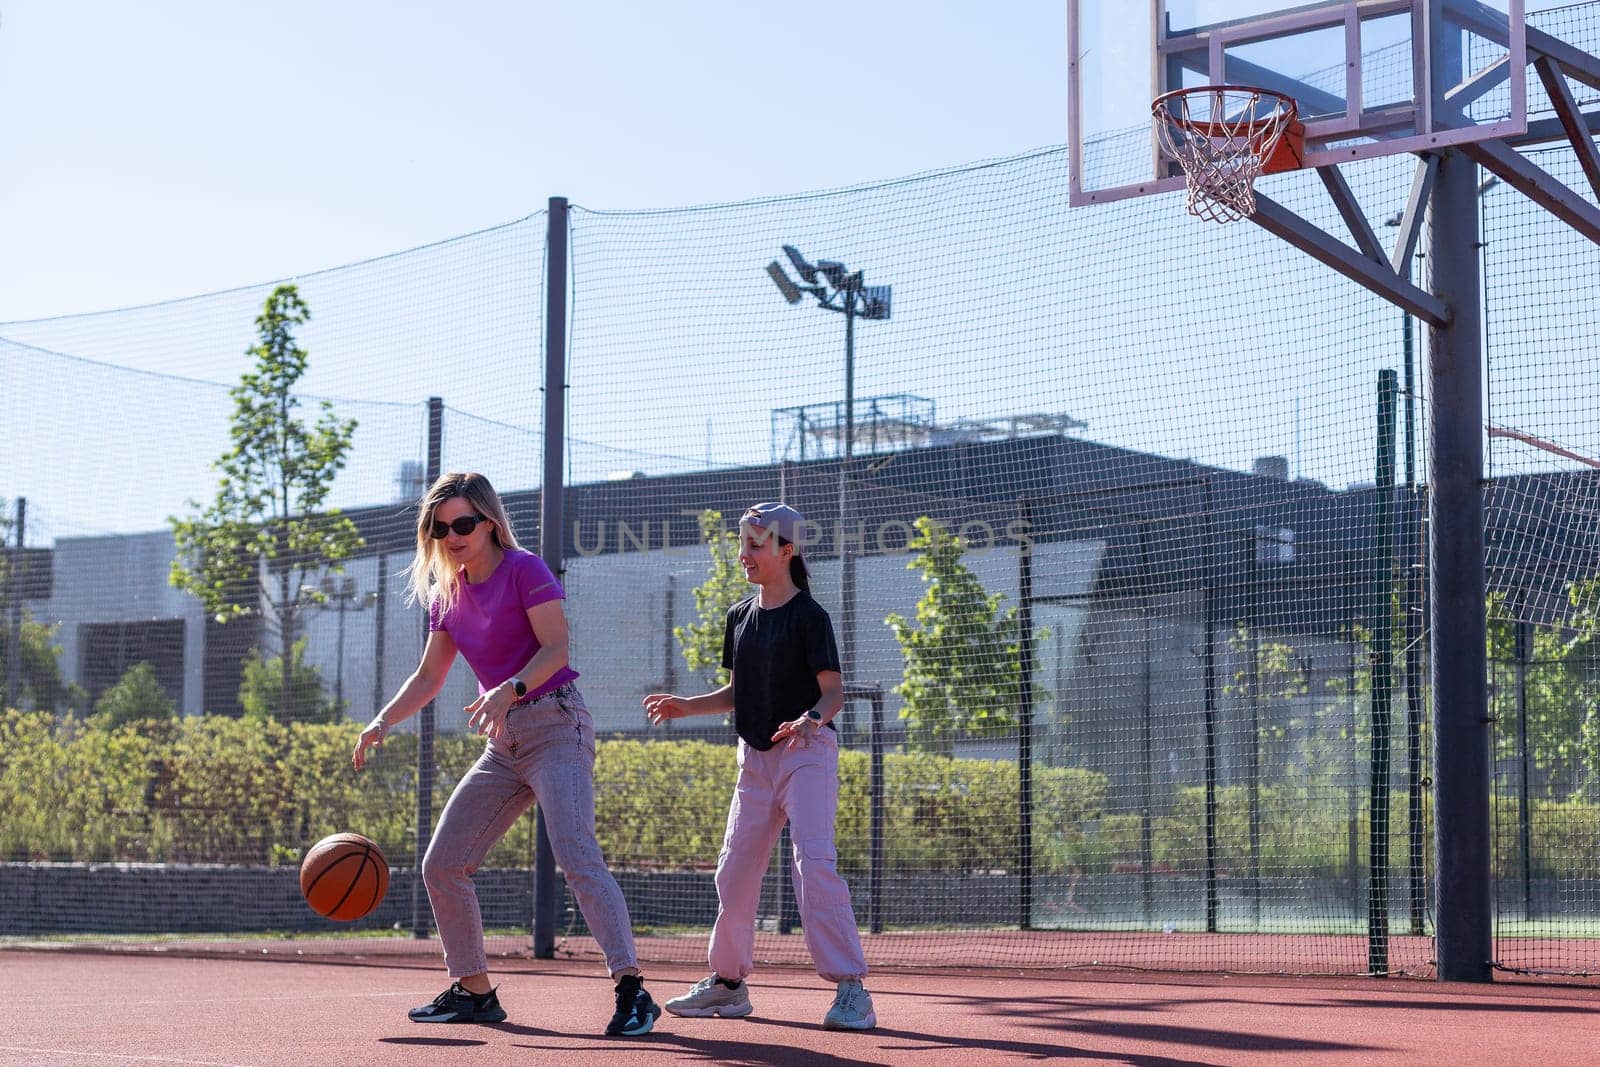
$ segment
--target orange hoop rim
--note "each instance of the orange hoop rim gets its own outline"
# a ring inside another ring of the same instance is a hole
[[[1247,133],[1251,135],[1266,131],[1279,124],[1290,126],[1298,122],[1298,106],[1294,98],[1274,90],[1243,84],[1218,84],[1183,88],[1169,91],[1154,98],[1151,106],[1152,116],[1187,132],[1206,137],[1217,137]],[[1262,118],[1232,122],[1191,120],[1172,106],[1174,101],[1210,93],[1221,94],[1232,93],[1249,94],[1274,103],[1274,111]]]

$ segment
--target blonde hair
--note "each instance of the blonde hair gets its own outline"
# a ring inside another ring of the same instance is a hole
[[[486,477],[476,472],[442,474],[433,484],[419,503],[415,555],[407,570],[409,578],[408,602],[438,607],[441,616],[451,609],[458,594],[457,573],[443,547],[443,541],[432,538],[430,532],[437,510],[445,501],[455,498],[465,499],[479,515],[494,522],[491,536],[499,547],[506,551],[520,549],[500,498]]]

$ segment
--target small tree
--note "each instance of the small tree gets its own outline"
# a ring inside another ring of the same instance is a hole
[[[253,650],[244,661],[238,699],[246,719],[261,720],[276,718],[277,709],[288,707],[297,708],[299,720],[318,723],[336,723],[342,719],[342,707],[327,698],[321,677],[317,670],[303,661],[307,640],[303,638],[293,644],[286,672],[282,657],[263,658],[258,650]],[[286,697],[283,687],[286,674],[291,688]]]
[[[19,677],[12,679],[11,701],[19,708],[25,705],[34,709],[81,714],[88,697],[83,688],[63,677],[59,660],[61,648],[54,643],[56,627],[33,621],[25,610],[20,610],[20,635],[18,663]],[[11,659],[12,621],[8,612],[0,621],[0,672],[10,671]]]
[[[711,553],[707,579],[694,590],[696,621],[686,626],[675,627],[673,631],[688,667],[716,686],[726,685],[730,673],[721,666],[726,616],[732,606],[749,595],[751,590],[738,559],[740,541],[738,531],[724,528],[722,512],[708,509],[698,515],[701,536]]]
[[[170,576],[172,585],[196,595],[219,623],[260,612],[280,651],[296,646],[300,608],[323,597],[306,583],[313,573],[352,556],[363,544],[354,523],[324,504],[350,450],[356,421],[336,418],[328,401],[320,404],[321,418],[309,427],[297,415],[301,402],[293,390],[308,368],[308,353],[297,345],[292,331],[311,317],[295,286],[282,284],[271,293],[255,323],[259,342],[247,351],[256,364],[230,392],[234,405],[230,431],[233,446],[213,464],[222,476],[214,502],[187,519],[170,518],[177,549]],[[279,655],[272,660],[279,666],[278,700],[288,701],[298,690],[292,675],[294,656]],[[275,713],[286,720],[306,710],[282,702]]]
[[[1228,639],[1229,647],[1240,664],[1230,684],[1223,686],[1223,693],[1249,703],[1253,698],[1260,710],[1257,742],[1260,746],[1262,778],[1274,778],[1285,772],[1292,761],[1291,744],[1304,725],[1293,713],[1294,701],[1308,693],[1307,670],[1294,645],[1254,636],[1247,624],[1239,623]],[[1314,760],[1307,750],[1301,753],[1306,770],[1313,769]]]
[[[175,704],[157,679],[154,668],[149,662],[141,661],[129,667],[116,684],[107,689],[94,704],[94,724],[109,730],[135,722],[173,719],[177,715]]]
[[[897,612],[885,617],[906,658],[903,679],[894,689],[905,701],[899,715],[936,745],[945,745],[956,733],[1010,727],[1020,699],[1022,676],[1020,625],[1015,608],[1001,610],[1004,595],[988,593],[970,569],[961,562],[967,546],[931,517],[921,516],[914,523],[916,533],[907,546],[914,554],[906,567],[920,571],[927,590],[917,604],[915,625]]]

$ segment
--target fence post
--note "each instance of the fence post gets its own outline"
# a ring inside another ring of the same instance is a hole
[[[1405,680],[1407,732],[1408,849],[1410,933],[1419,936],[1424,934],[1426,913],[1425,832],[1422,739],[1423,616],[1425,600],[1423,586],[1428,537],[1422,517],[1427,508],[1419,508],[1420,492],[1413,483],[1410,489],[1410,521],[1414,524],[1411,562],[1405,582]]]
[[[1020,673],[1018,726],[1019,818],[1018,861],[1019,875],[1018,924],[1020,930],[1030,930],[1033,910],[1033,790],[1032,767],[1033,717],[1034,706],[1032,680],[1034,668],[1034,650],[1032,612],[1033,602],[1033,567],[1029,543],[1020,547],[1018,580],[1019,605],[1018,609]],[[1032,512],[1029,500],[1024,496],[1018,500],[1019,518],[1025,531],[1032,532]]]
[[[1216,631],[1219,617],[1217,589],[1218,573],[1213,510],[1212,482],[1209,476],[1204,479],[1205,523],[1204,660],[1204,757],[1205,931],[1214,934],[1217,930],[1219,905],[1217,859],[1217,775],[1218,771]]]
[[[545,284],[546,294],[543,436],[544,459],[541,492],[541,556],[560,581],[564,576],[564,518],[563,477],[568,304],[569,203],[565,197],[550,197],[548,205]],[[539,959],[553,959],[557,905],[560,892],[554,856],[541,804],[536,811],[533,954]]]
[[[1394,369],[1379,371],[1376,481],[1374,517],[1374,566],[1370,607],[1372,622],[1370,795],[1369,799],[1368,972],[1380,977],[1389,973],[1388,938],[1389,811],[1391,703],[1392,697],[1394,556],[1393,511],[1396,476],[1396,447],[1395,418],[1398,387]]]
[[[23,564],[23,550],[25,542],[26,512],[26,498],[18,497],[15,502],[15,550],[6,569],[7,601],[10,633],[5,670],[5,686],[4,699],[0,703],[0,710],[15,707],[21,688],[21,666],[22,614],[19,569]]]
[[[1521,858],[1521,876],[1525,921],[1532,921],[1535,917],[1531,857],[1532,842],[1531,821],[1532,794],[1530,781],[1531,761],[1528,740],[1528,670],[1532,653],[1532,623],[1527,621],[1525,604],[1519,597],[1518,616],[1514,623],[1514,641],[1517,729],[1520,766],[1518,777],[1518,800],[1519,806],[1518,829]]]
[[[885,743],[883,721],[884,701],[881,683],[870,692],[869,753],[869,928],[872,933],[881,933],[885,924],[882,902],[885,849],[884,831],[885,803],[885,770],[884,763]]]
[[[411,890],[412,932],[414,938],[422,939],[429,936],[431,925],[431,908],[425,898],[422,877],[423,861],[431,840],[433,787],[436,772],[434,747],[435,725],[435,703],[430,700],[421,710],[418,722],[417,779],[415,842],[415,857]],[[442,460],[442,398],[430,397],[427,402],[427,436],[426,479],[429,487],[440,477]],[[427,641],[427,623],[424,619],[422,638]]]

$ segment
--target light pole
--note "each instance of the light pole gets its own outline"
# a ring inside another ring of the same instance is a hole
[[[863,272],[852,272],[841,262],[821,259],[812,265],[793,245],[782,245],[782,249],[803,284],[795,284],[777,259],[768,264],[766,271],[789,304],[798,304],[806,293],[814,297],[819,307],[845,315],[845,392],[838,487],[838,521],[836,545],[841,565],[841,661],[847,672],[855,668],[855,580],[854,555],[845,536],[850,510],[849,482],[853,457],[854,419],[854,332],[856,319],[885,320],[890,318],[891,286],[865,286]]]
[[[838,485],[838,516],[835,540],[841,567],[840,660],[846,682],[846,701],[852,688],[847,682],[857,668],[855,650],[856,583],[854,554],[845,536],[850,512],[849,478],[853,455],[854,421],[854,333],[856,317],[883,320],[890,318],[890,286],[865,287],[862,271],[851,272],[840,262],[821,259],[813,266],[793,245],[781,247],[803,284],[797,285],[776,259],[767,265],[767,272],[789,305],[799,304],[804,294],[813,295],[819,307],[845,315],[845,391]],[[784,891],[779,910],[779,933],[789,933],[791,926],[789,895]],[[782,854],[791,852],[788,825],[782,830]],[[876,731],[878,716],[874,715],[873,751],[877,751],[880,740]],[[874,802],[880,794],[874,781]]]

